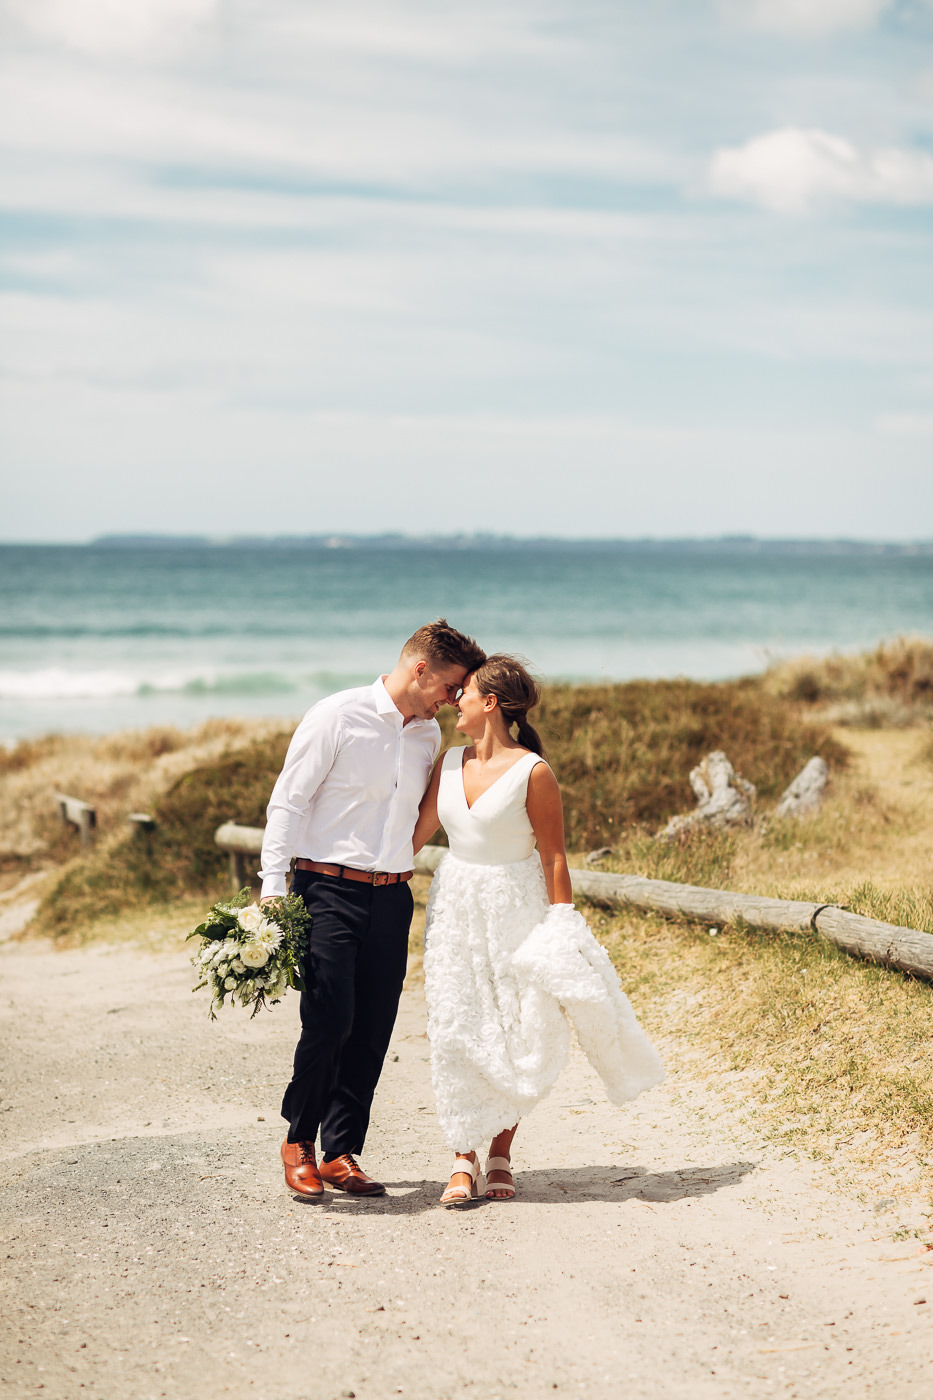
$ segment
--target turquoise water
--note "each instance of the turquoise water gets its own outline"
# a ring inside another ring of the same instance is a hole
[[[167,722],[186,725],[215,714],[297,715],[322,694],[366,680],[391,666],[401,643],[421,622],[442,614],[489,649],[520,651],[548,678],[613,679],[678,675],[718,679],[760,670],[773,658],[867,647],[895,634],[933,634],[933,552],[869,551],[858,546],[765,548],[741,544],[665,546],[453,543],[374,549],[239,545],[163,545],[156,547],[0,546],[0,742],[47,731],[102,731]]]

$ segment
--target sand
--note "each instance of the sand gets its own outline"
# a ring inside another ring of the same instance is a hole
[[[699,1400],[766,1395],[927,1400],[933,1393],[933,1255],[928,1204],[901,1191],[894,1163],[887,1193],[851,1167],[845,1176],[778,1150],[757,1131],[754,1108],[720,1092],[713,1064],[707,1080],[687,1073],[676,1042],[661,1046],[672,1071],[666,1083],[623,1111],[610,1105],[580,1056],[519,1131],[514,1152],[519,1198],[451,1213],[436,1205],[450,1164],[432,1109],[423,997],[416,974],[407,986],[362,1162],[389,1185],[385,1199],[362,1202],[329,1192],[325,1205],[299,1204],[284,1187],[278,1153],[283,1128],[277,1112],[296,1034],[297,997],[252,1021],[233,1010],[211,1025],[183,951],[156,955],[125,947],[61,951],[33,941],[0,948],[2,1307],[0,1314],[0,1395],[134,1400],[228,1397],[256,1400],[368,1400],[572,1396]]]

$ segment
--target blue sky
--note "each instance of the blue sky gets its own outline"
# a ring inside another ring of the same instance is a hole
[[[536,0],[317,5],[313,0],[0,0],[0,396],[4,497],[0,539],[80,539],[111,531],[239,533],[487,530],[498,533],[623,536],[724,534],[933,538],[933,4],[928,0]]]

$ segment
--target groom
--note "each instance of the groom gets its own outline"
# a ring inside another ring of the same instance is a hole
[[[405,644],[395,668],[369,686],[333,694],[312,707],[296,729],[271,797],[262,849],[262,900],[284,896],[291,857],[296,857],[292,888],[312,914],[310,945],[302,970],[301,1033],[281,1111],[290,1126],[281,1150],[287,1186],[304,1198],[322,1199],[325,1184],[360,1196],[383,1195],[386,1187],[365,1174],[355,1158],[362,1151],[374,1093],[394,1025],[407,962],[408,935],[412,914],[412,837],[419,805],[441,743],[436,714],[442,705],[455,702],[464,678],[486,659],[476,642],[439,619],[418,629]],[[317,1162],[315,1148],[319,1129],[323,1158]]]

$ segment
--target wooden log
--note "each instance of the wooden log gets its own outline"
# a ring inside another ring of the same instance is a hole
[[[752,927],[772,931],[813,931],[813,917],[821,907],[818,903],[790,901],[649,879],[641,877],[571,869],[570,873],[574,892],[598,904],[635,908],[657,912],[669,917],[680,917],[701,922],[728,923],[740,920]]]
[[[729,924],[741,921],[753,928],[769,932],[815,932],[851,954],[933,981],[933,934],[891,925],[830,905],[785,900],[589,870],[570,869],[574,895],[608,907],[627,907],[703,923]],[[214,842],[231,853],[231,874],[237,889],[245,883],[244,865],[233,866],[233,855],[259,854],[264,831],[228,823],[216,830]],[[426,846],[414,859],[415,874],[432,875],[447,852],[446,847]]]
[[[56,792],[55,797],[62,821],[78,828],[82,848],[86,847],[91,843],[97,824],[96,810],[89,804],[79,799]]]
[[[814,923],[817,930],[835,944],[853,955],[933,981],[933,935],[901,926],[895,926],[833,906],[823,906],[815,916]]]

